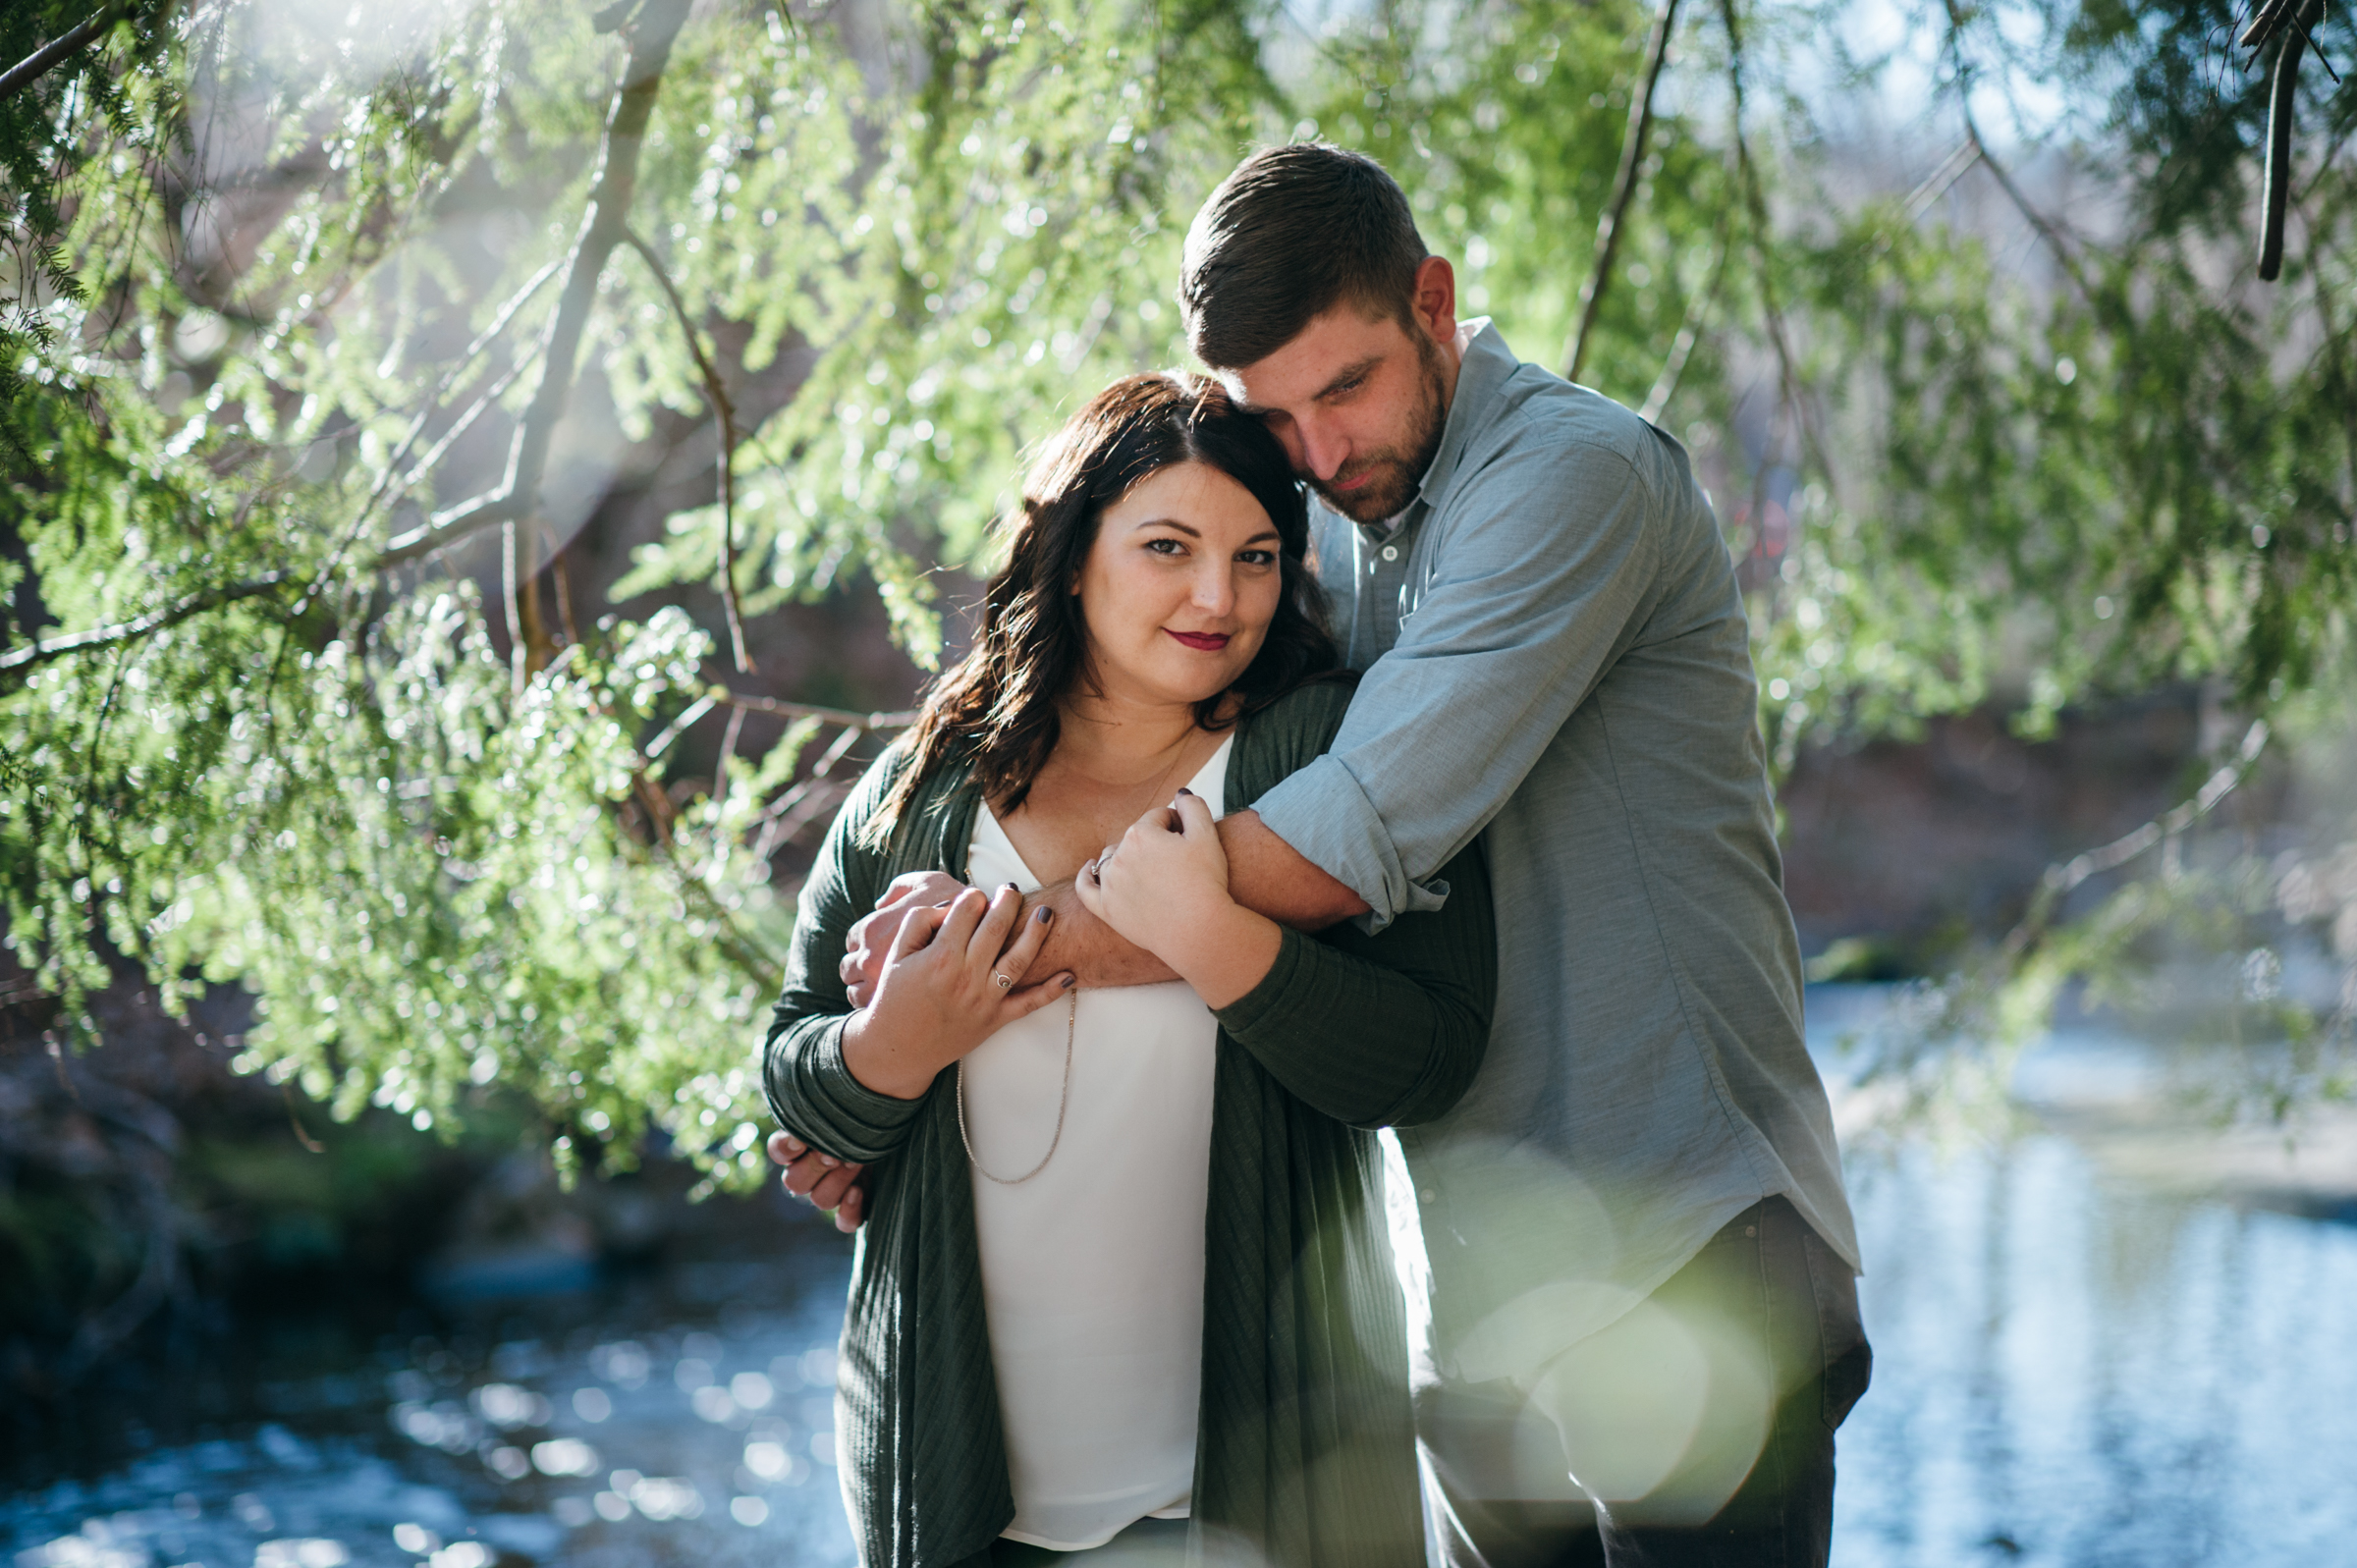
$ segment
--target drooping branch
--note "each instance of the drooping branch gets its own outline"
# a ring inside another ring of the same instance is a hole
[[[45,75],[52,69],[81,50],[110,27],[124,8],[125,0],[111,0],[85,21],[41,46],[24,60],[0,74],[0,101],[4,101]]]
[[[815,719],[827,724],[871,730],[888,730],[909,728],[919,716],[915,710],[872,712],[865,713],[838,708],[788,701],[757,695],[736,693],[716,686],[707,694],[713,702],[781,717]]]
[[[1904,202],[1903,209],[1908,222],[1915,222],[1967,172],[1979,162],[1983,154],[1977,138],[1968,136],[1911,192]]]
[[[1623,222],[1641,175],[1645,146],[1651,126],[1656,88],[1665,64],[1678,0],[1662,0],[1648,43],[1641,85],[1633,94],[1612,199],[1599,221],[1594,263],[1580,297],[1580,319],[1566,351],[1564,378],[1575,382],[1580,374],[1616,259]]]
[[[404,470],[410,455],[445,397],[459,380],[506,330],[516,316],[562,265],[561,259],[548,262],[503,304],[492,320],[439,377],[405,435],[387,460],[383,473],[307,587],[297,613],[322,592],[344,557],[379,505],[418,483],[482,411],[509,388],[534,355],[528,351],[520,355],[433,445],[416,463]]]
[[[1723,213],[1712,264],[1704,285],[1693,297],[1663,367],[1640,409],[1640,416],[1649,422],[1658,422],[1675,392],[1703,325],[1717,298],[1729,249],[1727,218]]]
[[[2298,68],[2303,49],[2314,45],[2307,31],[2306,17],[2294,13],[2316,11],[2322,0],[2311,0],[2304,6],[2297,0],[2281,8],[2293,27],[2283,28],[2271,84],[2264,192],[2263,225],[2257,274],[2262,281],[2274,282],[2279,277],[2292,176],[2291,130]]]
[[[1735,0],[1721,0],[1722,18],[1729,44],[1730,111],[1737,175],[1751,228],[1751,248],[1757,265],[1755,275],[1771,346],[1778,360],[1781,380],[1811,453],[1830,487],[1836,482],[1836,473],[1809,415],[1768,262],[1767,248],[1770,226],[1763,188],[1749,150],[1746,130],[1742,41]]]
[[[646,130],[674,41],[686,17],[690,0],[648,0],[630,27],[629,52],[609,117],[599,164],[559,302],[546,337],[540,380],[518,429],[501,488],[438,514],[425,525],[389,542],[374,564],[380,570],[404,565],[496,524],[520,521],[533,512],[555,432],[573,391],[578,353],[605,265],[625,236]]]
[[[1991,155],[1969,107],[1974,76],[1961,44],[1967,21],[1958,0],[1944,0],[1950,25],[1946,46],[1953,59],[1960,113],[1968,144],[1973,150],[1975,161],[1988,169],[2016,210],[2045,243],[2084,299],[2094,295],[2056,224],[2032,204],[2001,162]]]
[[[129,642],[169,627],[216,608],[270,593],[289,580],[287,573],[272,571],[252,579],[193,594],[171,606],[121,622],[44,641],[38,640],[0,656],[0,672],[11,672],[35,666],[59,656]]]
[[[734,455],[739,439],[735,409],[712,358],[705,352],[699,331],[656,251],[633,231],[626,230],[624,239],[645,262],[669,303],[703,384],[703,392],[713,411],[719,445],[717,487],[722,515],[722,577],[723,599],[735,666],[739,674],[753,673],[746,645],[737,577],[734,521]]]

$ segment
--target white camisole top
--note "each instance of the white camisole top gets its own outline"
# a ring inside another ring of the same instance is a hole
[[[1217,1020],[1183,982],[1077,993],[1077,1001],[1057,1001],[994,1034],[963,1060],[967,1127],[976,1160],[996,1176],[1020,1177],[1050,1149],[1063,1091],[1068,1018],[1072,1020],[1071,1077],[1061,1141],[1045,1168],[1011,1186],[971,1174],[988,1325],[1016,1512],[1006,1538],[1063,1551],[1098,1546],[1142,1517],[1185,1518],[1190,1506],[1199,1397],[1206,1209]],[[986,804],[977,810],[968,862],[969,881],[986,890],[1011,881],[1027,892],[1040,886]],[[1187,785],[1220,816],[1230,744],[1227,740]]]

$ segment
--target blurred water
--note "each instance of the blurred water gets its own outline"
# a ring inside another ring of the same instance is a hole
[[[2110,1189],[2072,1143],[2039,1136],[2003,1151],[1946,1161],[1914,1153],[1886,1167],[1852,1170],[1852,1188],[1870,1270],[1860,1295],[1876,1356],[1874,1384],[1840,1432],[1836,1562],[1843,1568],[2016,1563],[2077,1568],[2234,1565],[2238,1568],[2341,1568],[2357,1559],[2357,1227]]]
[[[456,1316],[425,1333],[314,1336],[171,1376],[137,1396],[96,1403],[81,1448],[24,1457],[0,1475],[0,1568],[848,1568],[853,1556],[836,1487],[830,1397],[848,1257],[817,1237],[789,1257],[698,1266],[649,1287],[504,1305],[502,1318]],[[1949,1159],[1919,1152],[1852,1168],[1853,1193],[1871,1271],[1861,1294],[1877,1356],[1874,1385],[1842,1431],[1835,1562],[1844,1568],[1996,1564],[2339,1568],[2357,1551],[2357,1227],[2117,1187],[2070,1141],[2039,1136]],[[2042,1071],[2105,1075],[2101,1051],[2050,1053]]]
[[[496,1340],[464,1312],[446,1333],[383,1336],[374,1348],[322,1356],[319,1335],[294,1335],[240,1367],[227,1421],[195,1424],[196,1441],[157,1441],[182,1404],[168,1386],[129,1402],[105,1397],[92,1451],[146,1449],[135,1458],[33,1487],[0,1475],[0,1563],[28,1568],[515,1568],[541,1563],[585,1568],[768,1568],[853,1560],[835,1475],[832,1395],[849,1254],[820,1244],[769,1264],[700,1265],[663,1287],[505,1306],[504,1328],[539,1330]],[[20,1473],[55,1468],[37,1453],[17,1462]]]

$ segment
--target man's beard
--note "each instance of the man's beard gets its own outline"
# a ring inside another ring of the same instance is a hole
[[[1354,459],[1326,482],[1304,475],[1307,484],[1337,513],[1361,524],[1381,521],[1401,513],[1414,497],[1440,447],[1446,422],[1441,355],[1427,337],[1417,335],[1421,393],[1403,444]],[[1334,486],[1371,472],[1365,484],[1344,493]]]

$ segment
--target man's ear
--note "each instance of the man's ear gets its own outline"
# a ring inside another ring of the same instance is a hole
[[[1453,344],[1456,333],[1456,294],[1452,263],[1439,255],[1429,255],[1418,266],[1415,277],[1413,306],[1417,319],[1439,344]]]

